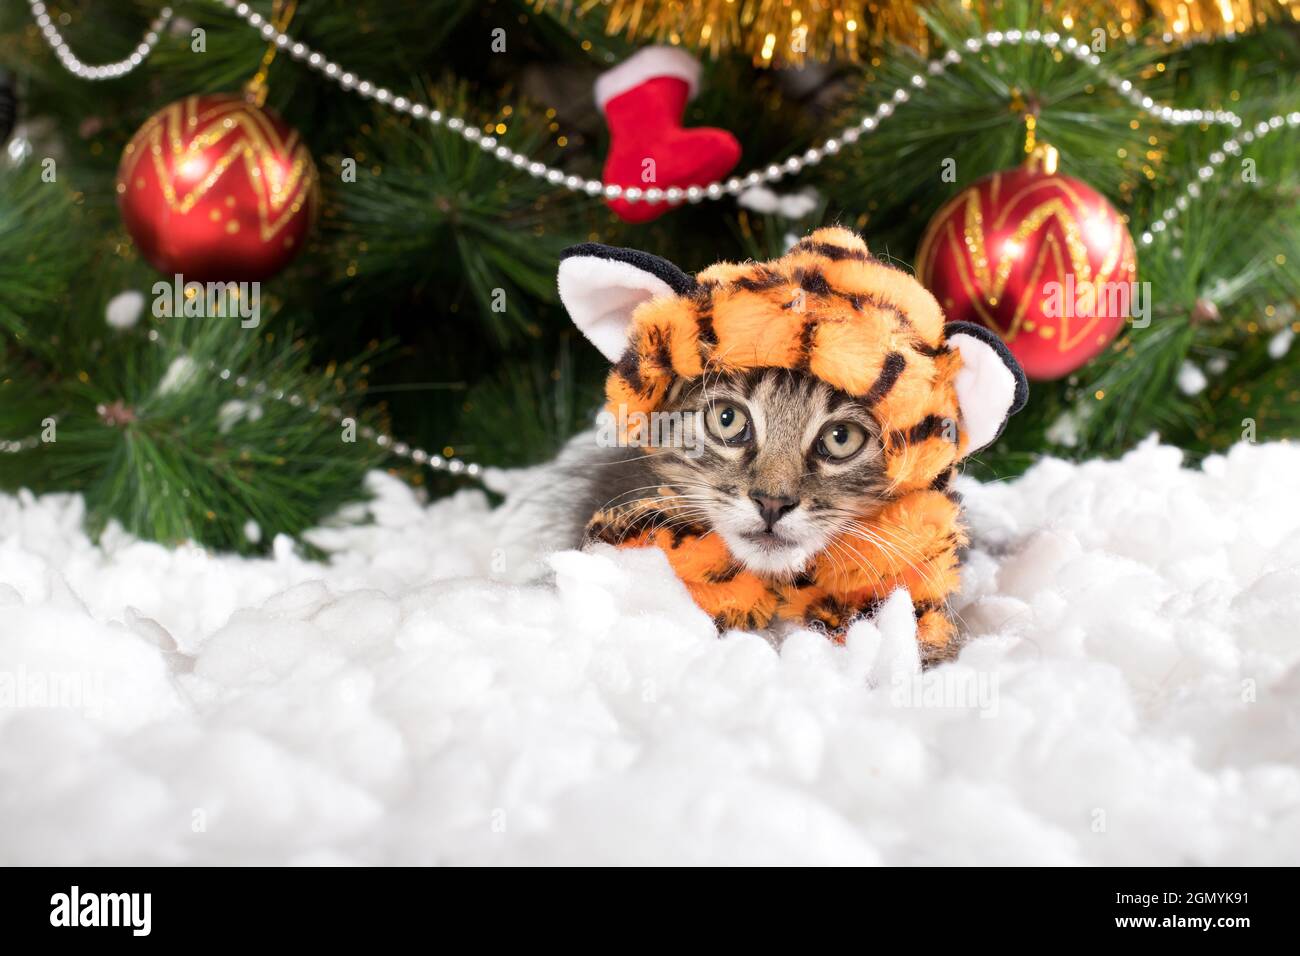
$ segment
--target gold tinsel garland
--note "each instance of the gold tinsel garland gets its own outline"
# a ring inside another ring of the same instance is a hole
[[[535,9],[582,17],[604,15],[606,35],[622,35],[635,42],[678,44],[716,56],[734,51],[747,53],[759,67],[843,58],[855,61],[886,41],[904,43],[926,52],[930,38],[920,11],[930,4],[881,0],[615,0],[534,0]],[[1123,36],[1134,36],[1147,27],[1180,39],[1213,37],[1246,31],[1271,20],[1300,20],[1300,0],[1044,0],[1043,8],[1067,29],[1076,24],[1094,24],[1118,30]],[[990,6],[981,0],[962,0],[962,7],[978,13]]]

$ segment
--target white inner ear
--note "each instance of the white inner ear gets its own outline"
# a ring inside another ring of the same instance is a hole
[[[653,298],[674,295],[672,288],[663,280],[626,262],[589,256],[574,256],[561,261],[558,272],[558,286],[561,299],[575,325],[611,362],[616,362],[625,350],[632,313],[638,305]]]
[[[1007,417],[1015,397],[1017,380],[996,350],[985,342],[971,335],[958,333],[948,337],[948,342],[960,351],[963,363],[955,379],[955,385],[964,428],[969,440],[967,455],[986,447],[995,439]]]

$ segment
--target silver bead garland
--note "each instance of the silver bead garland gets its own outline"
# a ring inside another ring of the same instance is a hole
[[[32,15],[43,36],[63,65],[69,72],[80,78],[94,81],[112,79],[127,75],[144,62],[160,39],[161,32],[171,20],[172,12],[171,7],[164,7],[150,25],[142,40],[128,57],[118,62],[99,65],[90,65],[82,62],[72,51],[55,25],[43,0],[29,0]]]
[[[1243,144],[1249,144],[1285,127],[1295,128],[1300,125],[1300,110],[1285,114],[1279,114],[1265,119],[1225,140],[1217,149],[1210,153],[1205,164],[1199,167],[1195,178],[1189,182],[1171,205],[1164,209],[1161,213],[1139,237],[1140,246],[1151,246],[1159,235],[1166,234],[1180,214],[1188,209],[1192,201],[1200,198],[1202,194],[1202,184],[1209,181],[1230,156],[1240,155]]]
[[[478,480],[483,474],[483,466],[457,458],[429,452],[399,440],[368,425],[358,425],[357,433],[392,455],[433,470]],[[309,399],[298,393],[271,387],[264,382],[254,382],[228,368],[224,368],[214,361],[209,361],[206,368],[222,381],[232,384],[239,390],[260,399],[267,398],[342,422],[348,416],[341,407],[324,404],[314,399]],[[38,435],[32,435],[20,440],[0,440],[0,453],[15,454],[36,449],[42,443]],[[148,335],[150,342],[158,342],[159,338],[155,330]]]
[[[483,468],[480,464],[466,462],[461,459],[429,452],[401,441],[368,425],[358,425],[357,433],[394,456],[408,460],[415,464],[454,475],[462,475],[477,479],[482,476]],[[342,408],[306,398],[299,393],[270,388],[265,382],[250,382],[246,376],[235,374],[230,368],[222,368],[214,361],[210,361],[207,369],[224,382],[231,382],[240,390],[251,392],[256,398],[267,398],[342,422],[348,416]]]

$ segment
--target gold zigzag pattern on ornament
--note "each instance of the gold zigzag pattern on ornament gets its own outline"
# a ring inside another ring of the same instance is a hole
[[[189,97],[162,110],[150,118],[126,147],[127,162],[119,176],[119,193],[128,189],[142,156],[149,155],[169,209],[186,215],[220,180],[232,165],[242,163],[257,202],[260,239],[269,242],[299,210],[317,185],[314,163],[295,129],[283,138],[264,112],[238,98],[208,103],[200,113],[197,97]],[[174,171],[228,140],[225,148],[202,179],[188,192],[178,195]],[[273,155],[290,156],[287,175]]]
[[[982,320],[991,328],[1001,330],[1005,341],[1013,342],[1020,332],[1031,299],[1024,295],[1018,301],[1009,326],[1005,330],[990,310],[998,305],[1019,251],[1032,236],[1056,223],[1064,237],[1064,254],[1055,232],[1046,232],[1031,267],[1025,288],[1037,288],[1049,262],[1053,268],[1046,274],[1058,278],[1071,271],[1080,287],[1110,278],[1118,265],[1131,279],[1136,267],[1131,244],[1126,242],[1120,218],[1111,216],[1106,256],[1094,276],[1076,210],[1084,205],[1070,183],[1058,177],[1046,177],[1029,184],[1006,200],[992,228],[1000,230],[1025,198],[1040,188],[1067,193],[1076,208],[1055,197],[1038,205],[1021,218],[1014,233],[1005,241],[992,271],[985,241],[984,214],[978,190],[969,190],[950,201],[935,217],[942,224],[918,250],[916,274],[926,274],[938,246],[946,244],[958,271],[961,286]],[[1077,328],[1072,328],[1070,312],[1062,316],[1061,334],[1057,339],[1058,351],[1069,351],[1089,335],[1106,316],[1096,310]],[[997,206],[1002,176],[995,173],[990,184],[990,202]]]

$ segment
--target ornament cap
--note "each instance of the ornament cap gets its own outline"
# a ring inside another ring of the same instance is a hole
[[[277,43],[272,39],[264,53],[256,73],[245,84],[243,93],[245,101],[258,108],[264,107],[268,96],[267,80],[270,66],[275,58],[278,47]],[[281,33],[286,31],[296,9],[297,0],[274,0],[270,27]]]
[[[1030,152],[1025,164],[1028,169],[1047,175],[1056,174],[1059,163],[1059,151],[1048,143],[1039,142]]]

